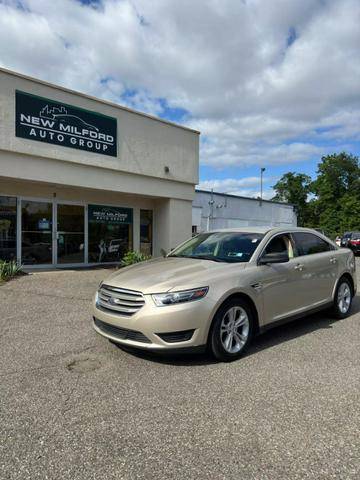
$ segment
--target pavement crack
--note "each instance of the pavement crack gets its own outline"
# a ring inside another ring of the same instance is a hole
[[[0,378],[6,378],[12,376],[12,375],[23,374],[44,370],[51,370],[55,368],[59,368],[57,364],[35,367],[26,369],[12,370],[12,371],[0,374]],[[78,355],[82,353],[86,352],[96,347],[95,345],[91,345],[91,346],[81,349],[63,352],[56,354],[46,356],[45,359],[49,360],[68,356],[69,355]]]

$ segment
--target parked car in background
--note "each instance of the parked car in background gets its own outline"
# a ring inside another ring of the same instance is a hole
[[[359,230],[354,232],[345,232],[341,239],[341,247],[347,247],[353,250],[356,254],[360,252],[360,234]]]
[[[344,318],[349,314],[353,297],[356,290],[354,254],[347,249],[340,249],[330,240],[314,230],[301,228],[258,228],[249,227],[242,229],[220,230],[200,234],[190,239],[171,252],[167,257],[137,264],[117,271],[100,284],[93,303],[93,326],[98,333],[119,344],[149,350],[174,352],[180,349],[209,348],[216,358],[225,361],[236,359],[245,351],[254,335],[281,323],[306,315],[313,311],[331,307],[336,318]]]
[[[340,241],[341,247],[347,247],[348,245],[349,240],[351,237],[352,232],[345,232],[341,238],[341,243]]]
[[[341,242],[341,246],[347,247],[351,249],[354,253],[355,254],[359,254],[360,252],[360,232],[347,232],[343,237]]]
[[[336,237],[335,241],[336,245],[340,247],[341,245],[341,238],[340,236],[336,236]]]

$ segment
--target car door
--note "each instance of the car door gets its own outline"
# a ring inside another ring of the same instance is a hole
[[[290,234],[278,234],[271,238],[266,246],[260,256],[267,253],[288,253],[289,257],[289,261],[284,263],[280,263],[258,266],[258,276],[260,280],[258,288],[261,288],[263,306],[264,324],[272,323],[295,314],[302,305],[297,295],[298,285],[301,281],[298,270],[296,270],[297,260],[293,242]]]
[[[299,277],[297,292],[297,295],[305,309],[315,308],[320,305],[331,301],[333,291],[338,274],[338,267],[336,250],[331,244],[324,239],[310,232],[295,232],[292,234],[298,254],[296,267]]]

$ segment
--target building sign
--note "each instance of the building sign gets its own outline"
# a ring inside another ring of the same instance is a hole
[[[16,90],[16,136],[27,139],[78,149],[110,156],[117,156],[117,120],[112,117],[47,99]]]
[[[106,206],[94,205],[88,205],[88,217],[89,223],[102,224],[111,225],[128,224],[132,224],[133,220],[132,209],[123,208]]]

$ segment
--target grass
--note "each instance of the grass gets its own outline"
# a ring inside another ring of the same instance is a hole
[[[20,274],[22,270],[22,265],[18,265],[16,261],[6,261],[0,260],[0,281],[1,283],[9,280],[19,275],[21,275]]]

